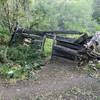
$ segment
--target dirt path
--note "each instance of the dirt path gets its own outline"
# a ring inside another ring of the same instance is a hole
[[[36,75],[38,77],[36,81],[24,81],[16,82],[18,83],[11,85],[13,84],[7,84],[0,81],[0,100],[100,100],[100,96],[99,98],[100,92],[100,78],[98,75],[96,78],[92,77],[90,77],[82,70],[77,70],[77,68],[75,68],[75,64],[69,61],[65,63],[65,61],[58,63],[48,64],[41,69],[43,70],[38,71]],[[99,76],[99,73],[98,74]]]

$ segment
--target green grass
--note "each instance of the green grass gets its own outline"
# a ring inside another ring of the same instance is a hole
[[[52,47],[53,41],[52,39],[48,39],[47,37],[44,47],[44,52],[46,57],[51,55],[52,51]]]

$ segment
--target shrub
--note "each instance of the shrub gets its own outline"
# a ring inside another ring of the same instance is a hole
[[[10,36],[9,32],[5,30],[0,27],[0,45],[3,45],[8,44]]]
[[[30,77],[31,74],[29,73],[33,70],[40,69],[41,64],[43,63],[44,55],[39,51],[34,48],[33,48],[29,46],[20,46],[14,47],[0,46],[0,65],[1,63],[0,68],[0,74],[5,77],[9,78],[13,77],[14,78],[18,78],[22,79],[23,76],[25,78]]]
[[[4,64],[4,65],[0,67],[0,74],[3,78],[7,78],[7,79],[11,78],[20,79],[26,79],[28,75],[28,71],[24,69],[24,68],[17,64],[17,66],[15,65],[13,65],[13,67],[6,64]]]

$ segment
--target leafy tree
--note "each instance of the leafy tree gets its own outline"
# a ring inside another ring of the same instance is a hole
[[[26,6],[27,8],[26,4],[27,0],[3,0],[5,1],[1,0],[0,9],[0,19],[1,17],[0,24],[1,26],[6,29],[11,33],[13,30],[13,29],[16,25],[16,23],[19,23],[20,19],[21,21],[24,16],[25,18],[26,10]]]
[[[93,17],[100,25],[100,0],[95,0],[94,5],[94,10]]]
[[[1,26],[9,30],[9,32],[12,32],[14,26],[16,26],[16,23],[19,23],[20,26],[25,27],[32,28],[35,30],[66,30],[70,29],[84,31],[92,31],[95,26],[95,21],[92,20],[93,9],[92,4],[93,6],[93,0],[70,0],[58,0],[60,1],[54,0],[1,0],[2,3],[0,5],[0,19],[1,17],[0,24]]]

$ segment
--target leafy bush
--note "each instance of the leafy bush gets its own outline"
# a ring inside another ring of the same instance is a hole
[[[18,78],[22,79],[22,77],[24,77],[23,79],[29,77],[30,77],[31,74],[29,73],[33,70],[40,69],[40,65],[41,66],[43,62],[44,56],[41,52],[29,46],[20,46],[14,47],[0,46],[0,74],[5,77],[10,78]]]
[[[6,55],[7,51],[7,47],[5,46],[0,46],[0,63],[6,63],[7,61]]]
[[[18,65],[15,65],[11,66],[6,64],[0,67],[0,74],[3,78],[7,78],[7,79],[11,78],[22,79],[26,79],[28,75],[28,71],[24,69],[24,68],[17,64]]]
[[[100,62],[96,62],[98,61],[94,62],[92,61],[84,68],[86,72],[90,77],[97,78],[99,77],[98,73],[100,68]]]
[[[100,31],[100,25],[98,25],[95,27],[95,31]]]
[[[0,33],[0,44],[3,45],[8,44],[10,36],[9,35]]]

